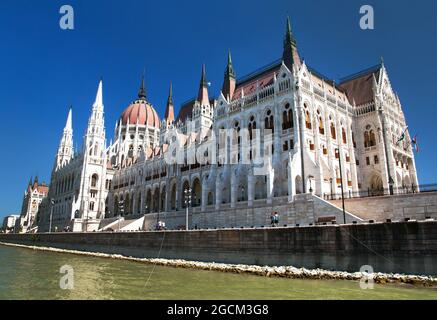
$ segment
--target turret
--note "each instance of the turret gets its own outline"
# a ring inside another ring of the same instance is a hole
[[[169,95],[168,97],[166,109],[165,114],[165,120],[167,124],[168,125],[174,122],[175,118],[174,113],[173,92],[172,87],[172,83],[170,83]]]
[[[208,84],[206,78],[206,74],[205,65],[203,64],[202,68],[202,72],[199,89],[197,101],[199,102],[201,106],[205,106],[210,104],[209,101],[208,88]]]
[[[222,89],[222,93],[225,98],[230,102],[232,99],[236,86],[236,76],[232,63],[231,53],[229,50],[228,55],[228,60],[227,65],[224,76],[224,80]]]
[[[291,18],[287,17],[286,31],[284,39],[283,58],[284,63],[288,68],[291,71],[293,71],[293,66],[298,66],[298,68],[301,64],[301,61],[299,56],[297,47],[297,43],[292,31],[290,19]]]
[[[72,116],[72,109],[70,108],[65,125],[58,149],[55,164],[55,169],[58,169],[67,163],[72,159],[74,155],[73,142]]]

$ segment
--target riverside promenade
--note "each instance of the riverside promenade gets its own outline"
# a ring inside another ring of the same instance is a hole
[[[284,266],[303,267],[311,269],[319,268],[336,271],[358,272],[363,265],[369,265],[377,272],[428,275],[437,275],[437,221],[409,221],[403,222],[313,226],[305,227],[250,228],[243,228],[182,231],[146,232],[103,232],[79,233],[0,234],[0,242],[80,251],[122,255],[127,257],[144,258],[180,259],[193,261],[266,266]]]

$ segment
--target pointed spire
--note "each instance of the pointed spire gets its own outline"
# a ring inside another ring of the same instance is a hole
[[[200,84],[200,87],[206,87],[208,86],[206,78],[206,68],[204,63],[202,66],[202,72]]]
[[[235,79],[236,77],[236,76],[232,63],[231,51],[229,49],[228,54],[228,60],[226,69],[225,74],[225,78],[229,78],[230,77]]]
[[[145,79],[144,81],[145,76],[143,72],[143,74],[141,84],[141,86],[139,90],[138,97],[138,98],[142,100],[146,100],[147,94],[145,87]]]
[[[167,105],[173,105],[173,95],[172,82],[170,82],[169,94],[168,98]]]
[[[300,58],[298,54],[297,47],[297,43],[292,31],[291,22],[289,17],[287,17],[286,30],[283,47],[283,60],[286,66],[292,71],[293,65],[295,64],[299,66],[300,66],[301,63]]]
[[[33,184],[33,177],[31,176],[29,181],[28,186],[32,186]]]
[[[167,105],[165,113],[165,120],[167,123],[168,124],[173,122],[175,118],[174,117],[174,113],[173,94],[172,84],[170,81],[169,97],[168,95]]]
[[[72,107],[70,107],[66,123],[64,130],[65,131],[72,132]]]
[[[233,66],[232,61],[231,52],[229,49],[228,54],[228,59],[227,66],[225,71],[224,80],[222,88],[222,93],[224,97],[228,100],[232,100],[232,98],[234,94],[236,86],[236,75]]]
[[[206,79],[206,69],[205,64],[203,64],[202,69],[202,73],[200,83],[199,91],[197,101],[202,105],[209,105],[208,85],[208,83]]]
[[[102,89],[103,84],[103,80],[101,79],[99,82],[98,88],[95,101],[93,106],[95,107],[99,106],[103,106],[103,87]]]
[[[290,45],[298,46],[297,45],[297,43],[292,31],[290,18],[287,15],[286,32],[284,42],[284,47]]]

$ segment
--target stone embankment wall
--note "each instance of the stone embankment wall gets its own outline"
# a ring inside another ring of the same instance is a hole
[[[231,208],[229,204],[221,206],[218,211],[212,206],[206,209],[203,213],[199,208],[189,208],[189,224],[190,228],[222,228],[224,227],[229,228],[270,226],[270,218],[273,211],[278,212],[281,226],[285,225],[294,226],[298,224],[302,226],[316,223],[319,217],[327,216],[334,217],[338,223],[344,221],[342,210],[335,206],[317,197],[310,194],[295,195],[293,202],[288,202],[287,197],[276,199],[272,205],[266,204],[266,200],[255,200],[253,207],[248,207],[246,203],[237,203],[235,208]],[[179,211],[173,212],[146,215],[144,222],[144,230],[153,230],[158,219],[164,221],[168,229],[176,229],[186,224],[186,211]],[[355,221],[360,222],[361,219],[346,212],[346,221],[349,222]]]
[[[226,229],[214,230],[152,232],[96,233],[18,234],[0,234],[0,242],[4,242],[112,254],[118,254],[140,258],[153,258],[182,259],[195,261],[245,264],[290,266],[356,272],[364,265],[371,265],[375,272],[393,272],[413,274],[437,275],[437,222],[432,221],[422,222],[411,221],[398,223],[344,225],[340,226],[333,225],[292,228]]]
[[[350,212],[365,220],[385,221],[389,219],[402,221],[406,218],[417,220],[424,220],[427,218],[432,218],[437,220],[437,192],[426,192],[428,193],[410,194],[366,198],[346,199],[345,202],[345,207],[346,211]],[[340,200],[329,201],[340,208],[342,204]]]

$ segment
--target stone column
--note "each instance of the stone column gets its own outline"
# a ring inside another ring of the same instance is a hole
[[[274,169],[272,165],[272,161],[271,157],[268,158],[267,175],[267,181],[266,185],[267,191],[267,202],[268,204],[272,204],[273,200],[273,196],[274,176]]]
[[[166,183],[166,187],[165,191],[166,189],[165,200],[165,206],[164,211],[167,212],[169,211],[169,207],[170,195],[171,191],[168,183]]]
[[[216,200],[215,209],[218,210],[220,209],[220,207],[222,199],[222,190],[220,180],[221,182],[221,180],[218,176],[216,179]]]
[[[202,212],[206,211],[206,208],[208,200],[207,198],[208,196],[208,189],[206,181],[206,179],[204,179],[204,181],[202,183],[201,201],[201,210]]]
[[[291,202],[294,200],[294,196],[296,193],[296,189],[295,182],[293,178],[292,167],[292,156],[290,151],[288,154],[288,159],[287,166],[288,166],[287,170],[287,174],[288,184],[287,182],[288,188],[288,201]]]
[[[254,182],[255,178],[252,172],[250,172],[248,176],[248,184],[247,182],[248,190],[248,206],[251,207],[253,206],[254,198]]]
[[[235,170],[232,170],[231,175],[231,208],[235,208],[236,204],[237,196],[237,179],[236,175]]]

